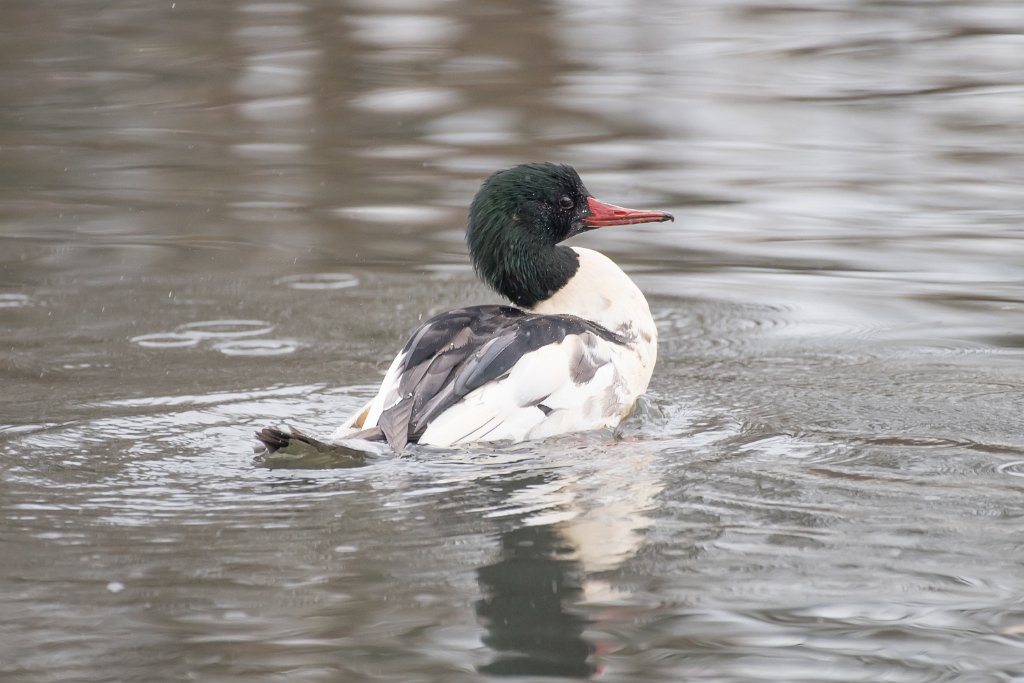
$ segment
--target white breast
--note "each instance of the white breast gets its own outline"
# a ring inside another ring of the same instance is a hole
[[[598,252],[585,248],[573,247],[579,258],[579,270],[569,282],[552,296],[533,307],[532,312],[547,314],[571,314],[597,323],[629,340],[619,365],[636,398],[646,390],[655,364],[657,352],[657,330],[645,297],[633,281],[610,259]]]

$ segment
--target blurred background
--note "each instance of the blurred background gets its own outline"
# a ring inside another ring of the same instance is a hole
[[[5,1],[0,9],[0,537],[0,679],[15,681],[473,681],[508,676],[636,681],[1024,681],[1024,547],[1019,542],[1024,496],[1024,6],[1019,1],[671,0],[125,0]],[[646,291],[661,332],[659,365],[643,408],[622,430],[512,447],[414,452],[343,470],[335,461],[276,463],[252,457],[253,429],[286,421],[325,433],[370,396],[394,354],[422,319],[453,306],[498,300],[473,278],[461,239],[467,204],[486,175],[515,163],[546,160],[574,164],[592,193],[615,204],[672,211],[677,222],[604,231],[576,241],[611,255]]]

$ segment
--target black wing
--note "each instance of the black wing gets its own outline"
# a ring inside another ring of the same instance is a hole
[[[416,442],[432,420],[480,386],[506,375],[521,357],[546,345],[561,342],[567,335],[589,333],[615,343],[626,343],[622,337],[595,323],[571,315],[541,315],[506,306],[489,305],[457,309],[434,317],[417,330],[403,350],[404,359],[398,373],[396,390],[400,400],[383,411],[378,424],[389,444],[398,453],[408,441]]]

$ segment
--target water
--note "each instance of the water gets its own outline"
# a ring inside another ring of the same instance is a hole
[[[3,7],[0,219],[0,472],[0,679],[14,681],[485,681],[516,673],[531,681],[584,677],[610,681],[1024,681],[1024,431],[1023,10],[1019,2],[627,2],[369,1],[39,3],[11,0]],[[647,292],[662,335],[658,368],[643,410],[619,432],[571,436],[537,444],[381,455],[354,469],[333,461],[263,464],[252,456],[252,431],[286,421],[324,433],[368,397],[415,323],[448,307],[496,300],[473,277],[460,239],[466,205],[482,178],[499,167],[540,158],[576,164],[592,192],[610,202],[673,211],[678,223],[627,227],[578,240],[617,259]]]

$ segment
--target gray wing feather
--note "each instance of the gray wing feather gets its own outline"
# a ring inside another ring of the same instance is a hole
[[[568,315],[537,315],[506,306],[476,306],[452,311],[432,318],[416,332],[404,349],[405,362],[399,373],[398,384],[399,401],[383,411],[378,423],[390,446],[398,453],[408,441],[417,441],[432,420],[477,388],[502,377],[526,354],[548,344],[559,343],[569,334],[591,334],[615,343],[624,344],[623,338],[592,322]]]

